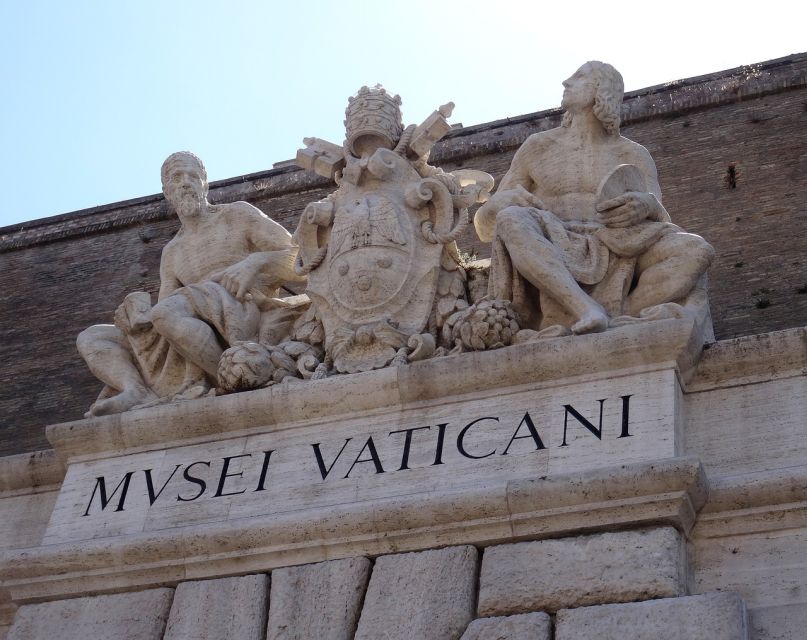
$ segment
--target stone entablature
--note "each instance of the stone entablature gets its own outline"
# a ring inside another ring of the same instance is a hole
[[[801,547],[799,532],[804,525],[804,446],[798,409],[805,394],[807,333],[798,330],[715,343],[693,367],[684,329],[677,348],[636,349],[636,341],[619,339],[620,331],[579,337],[579,343],[596,342],[599,358],[588,363],[555,346],[559,340],[451,357],[378,372],[281,385],[268,389],[53,426],[48,432],[61,459],[74,470],[116,459],[117,480],[133,464],[156,453],[162,457],[161,471],[154,473],[154,490],[159,492],[175,463],[169,457],[189,444],[210,457],[225,443],[257,433],[304,434],[307,427],[357,412],[356,430],[367,436],[367,425],[384,423],[393,431],[408,409],[431,411],[442,404],[456,414],[490,388],[489,409],[494,412],[497,397],[505,404],[508,392],[535,389],[527,397],[555,394],[560,406],[564,389],[553,376],[591,386],[596,379],[617,381],[669,368],[676,393],[678,458],[649,449],[647,461],[608,466],[621,458],[619,448],[602,448],[620,432],[621,422],[605,423],[602,442],[575,419],[576,440],[567,447],[576,454],[599,451],[579,472],[536,468],[530,460],[550,456],[562,441],[562,430],[548,434],[536,424],[547,450],[537,450],[531,436],[515,442],[532,474],[522,475],[517,466],[485,481],[475,476],[485,461],[467,459],[467,483],[458,468],[443,490],[408,485],[405,495],[395,490],[415,469],[415,432],[409,470],[399,470],[402,447],[397,448],[383,474],[377,473],[370,455],[350,475],[383,490],[384,481],[393,495],[370,495],[350,506],[302,508],[272,516],[257,515],[283,489],[267,482],[255,512],[232,510],[240,496],[208,497],[207,517],[220,521],[159,529],[160,517],[138,532],[88,532],[95,539],[58,542],[36,548],[47,524],[26,523],[22,515],[32,499],[46,499],[40,508],[47,509],[56,502],[53,481],[59,477],[59,462],[21,456],[5,474],[8,492],[0,503],[20,527],[32,527],[7,543],[1,560],[6,587],[16,603],[122,589],[143,589],[154,585],[251,572],[342,557],[373,556],[468,543],[481,549],[518,540],[559,539],[602,530],[643,528],[664,523],[688,537],[688,582],[681,595],[731,589],[743,594],[758,625],[791,625],[798,608],[778,595],[799,569],[787,559]],[[103,515],[110,522],[138,522],[136,502],[149,499],[142,472],[121,512],[114,512],[119,494],[102,511],[96,494],[90,516],[83,518],[97,476],[90,473],[82,494],[52,512],[52,524],[72,510],[77,522]],[[433,381],[445,378],[448,370],[436,365],[472,361],[455,390],[442,398]],[[247,469],[230,463],[223,494],[245,489]],[[50,469],[40,492],[27,497],[25,475],[44,465]],[[378,393],[358,393],[364,376],[379,377]],[[305,383],[311,402],[288,403]],[[223,462],[208,479],[211,495],[220,480]],[[596,427],[597,401],[581,411]],[[778,411],[772,421],[770,407],[753,401],[766,395]],[[81,476],[71,472],[62,486],[63,493]],[[637,417],[630,440],[648,426]],[[385,407],[395,387],[407,392]],[[310,445],[313,477],[323,487]],[[19,517],[5,507],[11,501],[20,502]],[[468,448],[479,445],[479,434],[469,433]],[[484,376],[484,368],[498,361],[501,367]],[[769,450],[752,444],[756,438],[769,443]],[[150,508],[156,517],[160,510],[160,498]],[[431,390],[431,396],[417,401],[422,390]],[[612,369],[620,357],[625,369]],[[445,441],[454,448],[457,433]]]

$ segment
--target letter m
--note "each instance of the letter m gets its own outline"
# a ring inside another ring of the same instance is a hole
[[[103,511],[118,491],[121,492],[115,512],[124,511],[124,505],[132,475],[134,472],[130,470],[118,484],[109,496],[107,496],[106,486],[104,477],[97,477],[95,486],[86,510],[82,517],[88,516],[93,501],[97,491],[101,504],[101,510]]]

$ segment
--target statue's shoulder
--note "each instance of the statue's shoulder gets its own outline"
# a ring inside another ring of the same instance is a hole
[[[181,242],[181,239],[183,235],[181,227],[180,230],[166,244],[163,248],[161,254],[161,269],[171,264],[173,258],[176,253]]]
[[[557,127],[555,128],[531,134],[521,146],[525,146],[535,148],[539,148],[554,144],[559,140],[563,133],[562,127]]]
[[[522,157],[529,157],[543,153],[557,142],[558,138],[558,133],[556,128],[551,130],[543,131],[531,134],[522,144],[519,148],[517,154]]]
[[[215,205],[211,205],[210,210],[220,216],[228,217],[249,216],[258,216],[265,217],[262,211],[253,205],[245,201],[237,201],[230,203],[223,203]]]
[[[649,151],[644,146],[637,142],[623,136],[619,136],[619,144],[623,153],[633,156],[640,159],[651,158]]]

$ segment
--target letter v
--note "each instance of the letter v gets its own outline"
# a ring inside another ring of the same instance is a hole
[[[318,466],[323,480],[325,480],[344,450],[347,445],[352,438],[347,438],[344,444],[330,466],[326,467],[320,449],[320,443],[312,444],[315,454]]]
[[[161,494],[167,485],[181,466],[181,464],[177,464],[173,471],[157,493],[155,496],[153,481],[151,475],[151,469],[143,470],[146,478],[147,488],[150,505],[153,505],[156,500]]]

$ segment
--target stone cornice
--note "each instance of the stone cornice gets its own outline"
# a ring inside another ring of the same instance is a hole
[[[673,368],[685,380],[693,369],[701,351],[700,334],[692,321],[672,319],[634,325],[596,334],[545,340],[490,351],[459,354],[371,372],[337,376],[315,381],[295,380],[261,390],[159,406],[115,415],[47,426],[47,437],[62,459],[72,462],[210,441],[217,439],[303,426],[325,418],[331,420],[347,415],[357,419],[379,412],[435,405],[498,394],[501,389],[538,384],[547,387],[600,378],[605,374],[612,377]]]
[[[807,465],[710,479],[710,500],[699,516],[693,535],[700,538],[711,538],[790,529],[802,529],[807,527]]]
[[[188,580],[263,571],[278,567],[360,555],[374,555],[460,544],[488,545],[509,541],[565,536],[596,530],[666,524],[688,533],[708,495],[705,475],[697,458],[672,458],[650,463],[630,464],[544,478],[504,481],[448,491],[434,491],[343,505],[339,508],[310,509],[265,517],[257,517],[118,537],[8,551],[0,555],[0,583],[17,603],[92,593],[145,588]]]
[[[685,387],[686,392],[691,393],[748,384],[756,384],[789,377],[807,375],[807,327],[799,327],[791,329],[754,335],[716,342],[709,345],[702,355],[694,375]]]
[[[0,457],[0,497],[6,497],[19,494],[26,494],[58,488],[64,477],[66,469],[53,450],[43,450],[34,452],[4,457]]]

